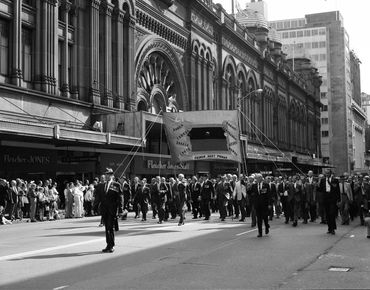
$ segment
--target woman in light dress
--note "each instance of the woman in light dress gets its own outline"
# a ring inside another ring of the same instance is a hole
[[[82,218],[83,216],[83,187],[79,181],[76,181],[75,183],[75,187],[73,188],[74,206],[74,217],[78,218]]]

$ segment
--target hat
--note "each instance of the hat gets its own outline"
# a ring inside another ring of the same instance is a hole
[[[111,168],[106,168],[105,174],[113,174],[113,169]]]

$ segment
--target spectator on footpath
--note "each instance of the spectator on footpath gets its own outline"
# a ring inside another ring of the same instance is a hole
[[[36,216],[37,198],[36,185],[33,181],[31,182],[30,182],[27,196],[28,196],[29,201],[30,205],[30,221],[32,222],[36,222]]]
[[[73,189],[73,182],[71,182],[66,184],[66,187],[64,191],[65,199],[65,218],[72,218],[73,216],[73,205],[74,199],[72,191]]]
[[[91,185],[89,185],[87,190],[84,196],[84,206],[85,216],[91,216],[92,214],[92,208],[94,192],[94,187],[91,183]]]
[[[83,187],[80,182],[80,181],[76,180],[74,188],[72,192],[74,200],[74,216],[77,218],[82,218],[83,214]]]

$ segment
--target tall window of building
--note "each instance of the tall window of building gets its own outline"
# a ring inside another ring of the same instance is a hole
[[[325,35],[326,33],[326,29],[325,28],[321,28],[320,30],[319,28],[319,35]]]
[[[291,31],[290,34],[290,38],[296,38],[296,31]]]
[[[9,25],[8,21],[0,20],[0,74],[3,75],[8,75],[9,71]]]
[[[23,77],[24,81],[29,82],[33,81],[32,80],[32,31],[28,29],[24,28],[22,28],[22,67]]]
[[[291,25],[292,28],[296,28],[298,25],[298,24],[297,20],[292,20]]]
[[[284,29],[289,29],[290,27],[290,21],[284,21]]]
[[[59,88],[61,89],[63,84],[62,79],[62,70],[63,52],[63,43],[64,42],[60,41],[58,43],[58,78]]]
[[[326,54],[320,54],[320,61],[325,61],[326,59]]]
[[[325,48],[326,46],[326,42],[325,41],[321,41],[320,43],[319,41],[319,47],[321,48]]]
[[[324,111],[328,111],[328,105],[323,105],[322,108],[323,113]]]
[[[303,37],[303,31],[299,30],[298,32],[297,30],[297,37]]]
[[[322,92],[320,93],[321,99],[326,99],[327,97],[327,93],[326,92]]]
[[[304,32],[304,36],[308,37],[311,36],[311,30],[305,30]]]
[[[72,68],[73,52],[73,47],[72,45],[68,45],[68,64],[67,62],[68,70],[68,83],[70,87],[69,88],[71,91],[72,79]]]
[[[321,122],[323,125],[328,124],[328,118],[323,118],[322,117]]]
[[[283,38],[289,38],[289,33],[287,32],[283,32],[282,37]]]
[[[283,29],[283,22],[278,22],[277,25],[277,29]]]
[[[312,31],[312,36],[318,35],[318,30],[316,29],[312,29],[311,33]]]
[[[319,47],[319,43],[317,42],[312,42],[312,48],[314,49]]]
[[[324,137],[329,137],[329,132],[327,131],[321,131],[321,136]]]
[[[311,42],[306,42],[304,45],[305,49],[311,49]]]

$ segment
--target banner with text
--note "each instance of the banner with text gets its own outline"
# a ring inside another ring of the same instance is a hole
[[[241,162],[241,156],[239,132],[238,119],[238,111],[217,110],[213,111],[197,111],[173,113],[167,112],[163,114],[163,119],[168,142],[170,147],[172,158],[177,162],[181,162],[195,160],[221,160]]]

